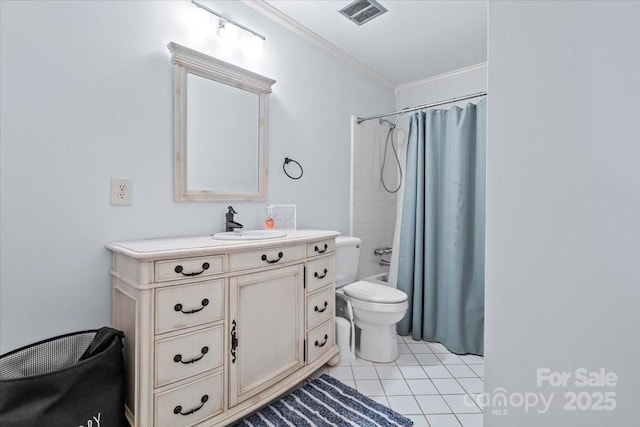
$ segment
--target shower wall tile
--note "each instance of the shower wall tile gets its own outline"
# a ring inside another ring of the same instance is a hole
[[[362,239],[358,272],[358,279],[387,271],[389,267],[383,267],[379,265],[380,256],[374,256],[374,250],[379,247],[392,247],[396,213],[396,194],[386,192],[380,183],[380,174],[385,144],[388,128],[381,126],[374,120],[357,125],[354,133],[353,184],[353,227],[351,234]],[[398,178],[392,151],[389,149],[385,171],[385,181],[395,189]],[[384,259],[391,259],[386,254]]]

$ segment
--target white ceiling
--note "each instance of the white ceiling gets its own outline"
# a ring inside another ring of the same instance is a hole
[[[268,5],[272,6],[348,54],[371,70],[383,77],[394,86],[405,84],[461,68],[485,62],[487,55],[487,1],[377,0],[389,11],[360,26],[336,12],[352,0],[264,0]]]

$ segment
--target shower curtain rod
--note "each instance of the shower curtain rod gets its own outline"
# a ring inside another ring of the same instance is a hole
[[[487,95],[487,91],[478,92],[478,93],[450,99],[429,104],[426,104],[397,111],[363,118],[358,117],[356,120],[357,124],[370,120],[395,115],[401,115],[410,112],[433,107],[465,100]]]

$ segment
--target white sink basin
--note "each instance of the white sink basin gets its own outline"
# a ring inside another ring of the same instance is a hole
[[[239,230],[241,231],[223,232],[217,233],[212,235],[213,239],[224,240],[256,240],[271,239],[285,237],[286,233],[282,231],[276,230]]]

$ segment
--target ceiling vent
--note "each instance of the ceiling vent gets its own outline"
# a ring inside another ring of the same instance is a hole
[[[374,0],[354,0],[338,11],[343,15],[356,24],[361,25],[386,12],[388,10]]]

